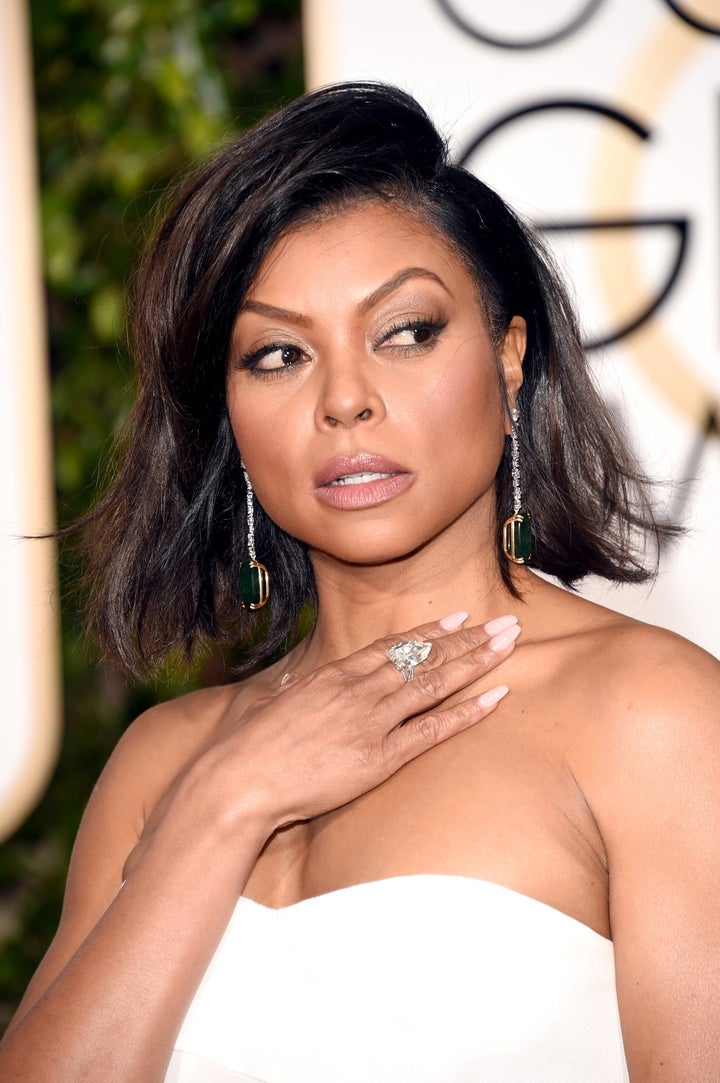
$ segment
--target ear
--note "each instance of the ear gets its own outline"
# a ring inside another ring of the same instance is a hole
[[[523,381],[523,372],[522,367],[527,341],[527,327],[525,319],[519,316],[514,316],[510,322],[499,349],[499,361],[510,407],[514,406],[517,395]],[[511,432],[511,423],[508,417],[506,424],[506,434]]]

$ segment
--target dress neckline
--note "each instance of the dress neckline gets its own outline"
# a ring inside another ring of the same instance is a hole
[[[279,919],[315,909],[352,901],[366,892],[408,890],[416,891],[423,881],[441,888],[479,890],[477,891],[504,894],[520,905],[525,904],[538,910],[551,920],[569,922],[578,931],[582,931],[611,947],[613,941],[578,919],[551,905],[519,891],[490,880],[453,874],[419,873],[393,876],[353,884],[305,898],[284,906],[274,907],[244,896],[237,898],[236,911],[249,908]]]

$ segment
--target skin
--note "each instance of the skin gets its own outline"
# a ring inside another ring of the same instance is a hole
[[[554,907],[614,941],[623,1034],[632,1082],[716,1079],[720,985],[720,666],[710,656],[670,633],[640,624],[554,587],[525,568],[515,569],[521,600],[509,596],[498,572],[495,548],[494,479],[508,427],[500,380],[512,401],[522,380],[524,322],[514,318],[501,344],[491,343],[473,280],[446,240],[404,211],[373,203],[291,232],[268,256],[235,326],[227,381],[232,429],[261,504],[281,526],[309,544],[321,603],[316,631],[284,660],[241,684],[199,693],[148,711],[125,734],[93,794],[75,848],[61,926],[0,1052],[0,1074],[14,1080],[161,1081],[184,1012],[241,893],[274,908],[365,881],[428,872],[491,880]],[[330,505],[318,490],[317,476],[335,456],[380,454],[401,465],[412,480],[394,496],[350,510]],[[408,685],[387,661],[386,646],[409,637],[432,639],[433,651]]]

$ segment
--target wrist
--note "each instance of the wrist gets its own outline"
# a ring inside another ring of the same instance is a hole
[[[254,849],[258,853],[281,823],[281,814],[271,788],[267,784],[267,778],[259,778],[248,771],[230,773],[217,751],[213,749],[194,763],[179,784],[176,798],[182,806],[192,811],[193,822],[225,845],[240,845]]]

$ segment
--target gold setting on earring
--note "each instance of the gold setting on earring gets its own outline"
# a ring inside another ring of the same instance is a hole
[[[532,557],[532,532],[529,514],[522,509],[522,499],[520,478],[519,445],[517,433],[519,422],[519,410],[514,406],[511,413],[512,420],[511,437],[511,473],[513,492],[513,513],[502,526],[501,535],[503,552],[508,560],[516,564],[527,564]]]
[[[270,577],[267,568],[257,560],[255,545],[254,501],[254,492],[247,472],[243,463],[242,468],[246,485],[247,527],[247,546],[250,559],[240,564],[239,576],[240,599],[242,607],[253,611],[261,608],[267,603],[270,593]]]
[[[268,602],[270,590],[270,583],[268,570],[263,564],[255,560],[241,562],[240,569],[240,594],[242,607],[253,611],[261,608]]]
[[[525,564],[530,560],[532,553],[532,536],[530,520],[527,513],[520,511],[506,520],[502,528],[502,545],[504,554],[509,561],[518,564]]]

